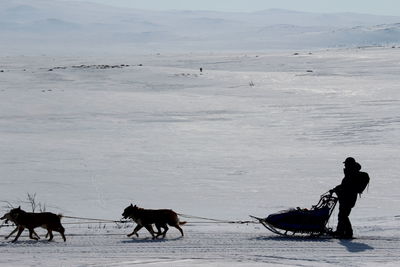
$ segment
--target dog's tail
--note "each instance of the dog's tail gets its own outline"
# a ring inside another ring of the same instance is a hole
[[[184,225],[188,222],[184,221],[183,222],[179,222],[179,225]]]

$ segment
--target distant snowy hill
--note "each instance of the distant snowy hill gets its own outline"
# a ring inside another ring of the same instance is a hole
[[[204,11],[168,11],[160,12],[118,8],[82,2],[75,2],[40,0],[14,0],[3,3],[0,7],[0,46],[2,53],[73,53],[77,52],[128,51],[134,52],[147,51],[192,51],[298,49],[368,45],[384,45],[400,43],[399,25],[400,17],[379,16],[360,14],[318,14],[275,9],[249,13],[231,13]]]

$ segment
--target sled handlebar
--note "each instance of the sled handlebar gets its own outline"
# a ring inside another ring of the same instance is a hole
[[[332,196],[334,192],[335,191],[330,190],[326,192],[321,195],[321,197],[326,196]]]

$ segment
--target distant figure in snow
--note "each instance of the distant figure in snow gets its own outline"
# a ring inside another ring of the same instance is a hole
[[[367,186],[369,182],[369,175],[365,172],[361,172],[361,166],[353,157],[349,157],[343,162],[345,167],[343,170],[345,175],[341,183],[341,184],[330,190],[330,193],[336,193],[339,199],[339,204],[338,223],[336,231],[332,233],[335,237],[343,239],[349,239],[353,238],[353,232],[351,223],[349,219],[349,216],[353,207],[354,207],[357,200],[357,195],[362,193]]]
[[[200,68],[200,73],[204,72],[203,71],[203,68],[201,66]]]

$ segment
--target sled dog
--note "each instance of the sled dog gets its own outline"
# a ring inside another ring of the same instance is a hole
[[[125,219],[130,218],[134,221],[137,225],[132,233],[127,235],[130,236],[134,235],[138,236],[137,232],[144,227],[148,230],[154,239],[160,236],[165,237],[168,230],[168,225],[177,228],[180,232],[182,237],[184,235],[183,231],[180,225],[184,225],[187,222],[180,222],[177,213],[172,210],[168,209],[160,209],[156,210],[146,209],[141,208],[131,205],[126,208],[125,209],[122,215]],[[152,227],[154,223],[158,231],[156,235]],[[161,230],[162,227],[164,231]]]
[[[50,242],[53,238],[52,230],[60,233],[65,243],[66,239],[64,234],[65,230],[61,223],[61,215],[57,215],[53,213],[48,212],[38,213],[34,213],[26,212],[19,207],[11,210],[11,211],[2,217],[15,223],[17,229],[12,232],[8,237],[12,235],[18,229],[18,233],[12,242],[16,242],[21,234],[26,227],[29,231],[29,238],[37,240],[39,239],[38,235],[34,232],[34,228],[41,227],[47,229],[49,237]],[[35,233],[36,237],[33,236]]]
[[[12,217],[11,217],[9,212],[5,214],[0,218],[0,220],[5,220],[5,223],[9,223],[7,222],[10,221],[14,223],[15,224],[17,224],[13,221]],[[11,237],[14,233],[18,231],[19,227],[17,226],[9,235],[4,238],[7,239]],[[35,235],[39,240],[40,238],[37,233],[33,230],[33,235]],[[47,238],[47,235],[46,236]]]

